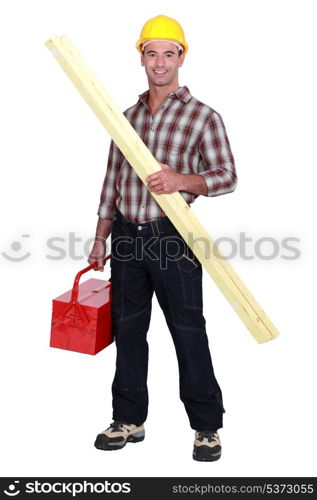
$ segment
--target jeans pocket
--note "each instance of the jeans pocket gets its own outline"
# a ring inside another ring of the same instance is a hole
[[[189,254],[183,253],[180,258],[177,261],[178,266],[180,270],[186,273],[191,273],[196,269],[199,267],[199,262],[192,252]]]
[[[215,396],[219,405],[221,409],[222,413],[226,413],[225,409],[223,405],[223,400],[221,392],[217,392],[216,391]]]
[[[128,234],[124,225],[121,223],[117,221],[114,221],[112,227],[112,229],[111,234],[112,238],[119,236],[127,235]]]
[[[183,238],[182,239],[184,243],[184,248],[183,246],[184,251],[182,251],[178,259],[178,266],[180,270],[187,273],[191,273],[196,270],[194,269],[200,269],[201,271],[201,264],[200,262],[192,250],[188,245]],[[197,273],[193,275],[194,280],[196,275],[199,277],[199,273]]]

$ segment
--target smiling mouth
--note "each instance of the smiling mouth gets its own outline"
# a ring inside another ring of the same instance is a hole
[[[159,75],[157,76],[162,76],[166,74],[167,74],[167,70],[161,71],[159,71],[153,70],[154,74]]]

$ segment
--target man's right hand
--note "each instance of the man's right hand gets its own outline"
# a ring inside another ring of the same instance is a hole
[[[92,264],[93,262],[97,262],[97,266],[96,266],[95,270],[103,271],[104,269],[104,260],[106,253],[106,243],[105,239],[96,239],[94,243],[88,259],[89,264]]]

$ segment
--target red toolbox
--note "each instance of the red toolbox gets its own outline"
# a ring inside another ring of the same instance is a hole
[[[90,279],[79,285],[80,276],[93,268],[98,264],[94,263],[78,272],[75,278],[73,288],[54,299],[52,305],[52,315],[50,345],[52,347],[83,353],[94,355],[106,347],[113,342],[113,338],[111,330],[111,281],[107,281],[98,279]],[[111,257],[108,255],[104,260],[104,262]]]

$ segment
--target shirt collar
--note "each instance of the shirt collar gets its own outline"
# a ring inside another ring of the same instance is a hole
[[[181,86],[183,87],[179,87],[176,91],[171,93],[168,97],[172,99],[179,99],[181,102],[186,103],[192,98],[191,94],[187,86]],[[143,104],[147,105],[148,100],[149,90],[148,90],[143,93],[139,95],[139,99]]]

